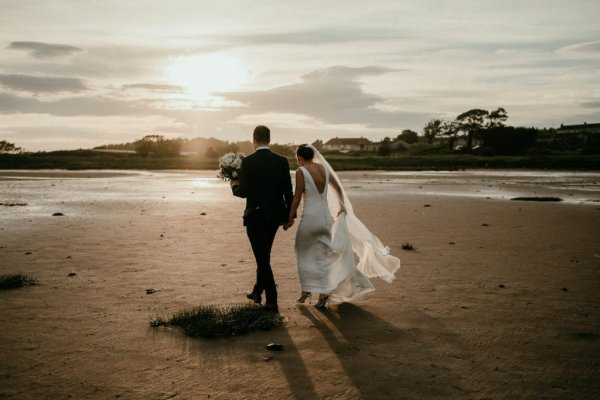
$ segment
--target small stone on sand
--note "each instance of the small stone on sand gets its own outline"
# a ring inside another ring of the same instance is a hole
[[[68,277],[73,277],[77,275],[75,272],[70,272],[68,275]]]
[[[55,212],[57,213],[53,213],[52,216],[64,216],[64,214],[60,212]]]

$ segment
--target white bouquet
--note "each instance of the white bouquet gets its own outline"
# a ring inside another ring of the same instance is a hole
[[[242,160],[245,156],[243,153],[229,153],[222,156],[219,160],[219,169],[217,177],[225,181],[234,180],[239,179]]]

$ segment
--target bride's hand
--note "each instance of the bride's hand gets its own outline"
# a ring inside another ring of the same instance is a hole
[[[286,230],[293,226],[294,222],[294,220],[292,219],[290,220],[286,223],[283,225],[283,229]]]

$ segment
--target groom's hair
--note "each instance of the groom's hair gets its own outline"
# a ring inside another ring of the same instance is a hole
[[[269,144],[270,142],[270,132],[269,128],[263,125],[258,125],[254,130],[253,134],[253,138],[254,142],[259,143]]]
[[[306,144],[302,144],[300,145],[299,145],[296,151],[297,156],[301,157],[305,160],[312,160],[314,157],[314,153],[313,149]]]

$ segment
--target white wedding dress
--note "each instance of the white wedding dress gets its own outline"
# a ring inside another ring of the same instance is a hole
[[[323,164],[325,171],[325,186],[323,193],[319,192],[312,177],[306,168],[300,167],[304,177],[303,211],[296,236],[295,248],[297,259],[298,273],[303,291],[329,295],[331,300],[339,302],[349,302],[375,289],[368,277],[379,277],[390,283],[394,278],[394,274],[400,265],[399,259],[389,254],[389,248],[384,246],[375,235],[370,232],[354,214],[352,206],[343,189],[340,180],[325,159],[314,147],[310,146],[315,153],[314,161]],[[342,202],[337,192],[330,183],[330,179],[335,179],[340,187],[344,206],[347,211],[334,220],[332,215],[337,215]],[[355,254],[359,262],[355,262]]]

